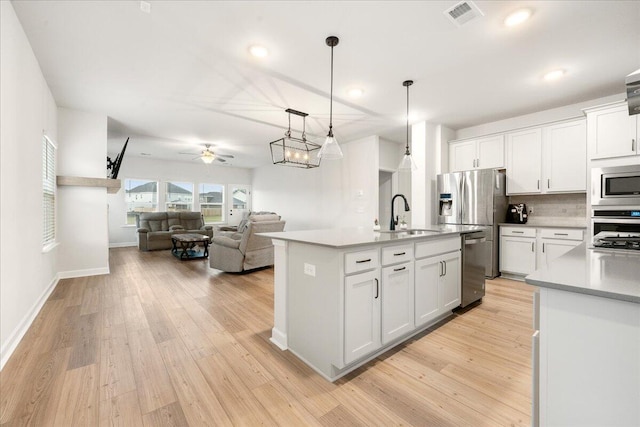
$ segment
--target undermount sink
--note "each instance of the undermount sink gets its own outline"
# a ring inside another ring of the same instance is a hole
[[[435,234],[440,232],[438,230],[422,229],[400,229],[398,230],[380,230],[381,233],[401,234],[406,235],[420,235]]]

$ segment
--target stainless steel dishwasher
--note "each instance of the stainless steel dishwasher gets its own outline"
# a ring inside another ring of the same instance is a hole
[[[464,307],[482,298],[485,294],[485,270],[486,266],[489,261],[489,245],[487,241],[487,235],[485,231],[476,231],[469,233],[461,234],[462,244],[462,288],[461,303],[460,307]]]

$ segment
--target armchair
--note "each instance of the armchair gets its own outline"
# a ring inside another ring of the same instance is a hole
[[[267,266],[274,265],[274,249],[270,238],[256,235],[259,233],[284,231],[285,222],[276,215],[270,220],[248,221],[246,230],[242,233],[237,233],[227,236],[214,236],[209,249],[209,257],[210,267],[227,272],[240,272]]]

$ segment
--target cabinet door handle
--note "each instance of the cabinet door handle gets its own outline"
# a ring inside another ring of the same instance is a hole
[[[374,279],[376,283],[376,294],[374,299],[378,299],[379,295],[379,280],[376,278]]]
[[[394,253],[394,256],[399,256],[406,255],[406,252],[403,252],[399,253]]]
[[[444,268],[443,263],[443,261],[440,261],[439,264],[440,264],[440,268],[439,277],[442,277],[443,275]]]
[[[401,271],[405,270],[406,268],[406,266],[399,268],[393,270],[394,272]]]
[[[545,253],[545,243],[543,243],[542,246],[542,252]]]
[[[524,231],[512,231],[513,234],[524,234]]]
[[[555,236],[568,236],[568,233],[554,233]]]
[[[531,249],[533,253],[535,251],[534,246],[535,243],[533,241],[531,245],[532,249]]]
[[[632,139],[632,151],[634,152],[636,151],[636,147],[635,143],[636,143],[635,139]]]
[[[473,159],[473,166],[475,169],[476,163],[476,159]]]
[[[550,179],[546,180],[548,181],[547,183],[547,187],[549,190],[550,186]]]
[[[537,183],[537,189],[540,189],[540,181],[538,178]]]
[[[447,272],[447,265],[446,261],[443,261],[444,270],[443,275],[444,276],[446,276]]]
[[[365,263],[373,261],[370,259],[366,259],[364,260],[356,260],[357,265],[358,264],[361,263]]]
[[[476,162],[476,167],[479,167],[479,159],[477,159]]]

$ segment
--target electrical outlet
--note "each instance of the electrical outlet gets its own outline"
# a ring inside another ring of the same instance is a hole
[[[530,207],[529,210],[529,214],[533,214],[534,212],[534,211],[533,207]]]
[[[304,274],[314,277],[315,277],[316,273],[316,266],[311,264],[305,263],[304,264]]]

